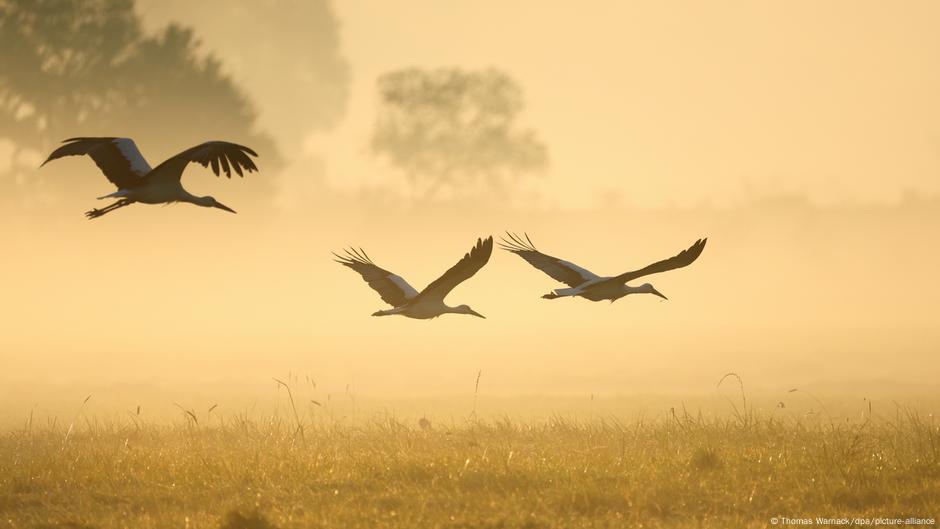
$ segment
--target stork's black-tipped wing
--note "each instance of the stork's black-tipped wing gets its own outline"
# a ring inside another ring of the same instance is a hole
[[[231,178],[232,169],[240,176],[245,172],[252,172],[257,171],[257,167],[250,156],[258,157],[257,153],[248,147],[233,143],[222,141],[209,141],[186,150],[166,160],[154,169],[152,177],[157,178],[180,179],[186,166],[192,162],[198,163],[205,167],[209,167],[218,177],[224,172],[226,177]]]
[[[526,234],[522,237],[512,233],[507,232],[508,240],[503,237],[500,247],[507,251],[517,254],[533,266],[556,280],[566,284],[571,287],[576,287],[586,282],[600,277],[587,270],[570,262],[539,252]]]
[[[687,249],[670,258],[654,263],[638,270],[624,273],[607,280],[624,283],[640,277],[688,266],[700,256],[708,239],[704,238],[698,240],[691,246]]]
[[[421,291],[415,299],[436,298],[442,300],[447,296],[452,289],[478,272],[488,261],[492,253],[493,245],[492,236],[484,240],[479,239],[474,247],[455,265]]]
[[[336,261],[352,269],[361,275],[371,288],[378,292],[383,300],[394,307],[400,307],[418,295],[417,291],[401,277],[393,273],[383,269],[374,264],[363,250],[350,249],[345,251],[346,255],[332,254],[337,257]]]
[[[120,189],[125,189],[133,187],[139,183],[144,176],[150,172],[151,168],[140,152],[132,139],[128,138],[104,137],[80,137],[65,140],[63,145],[51,153],[41,166],[53,160],[67,156],[82,155],[89,155],[107,178],[111,182]]]

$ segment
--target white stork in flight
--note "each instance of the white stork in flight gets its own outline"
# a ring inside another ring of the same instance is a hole
[[[398,314],[415,319],[431,319],[447,313],[466,314],[486,318],[466,305],[451,307],[444,303],[444,298],[458,285],[471,277],[487,263],[492,253],[493,245],[492,236],[484,240],[478,240],[475,246],[455,265],[419,293],[401,277],[375,265],[364,251],[355,249],[347,250],[345,256],[335,254],[337,261],[359,273],[372,289],[378,292],[382,299],[395,308],[374,312],[372,316],[382,316]]]
[[[650,293],[668,299],[647,282],[635,287],[627,285],[629,281],[648,275],[671,270],[687,266],[696,260],[703,251],[707,238],[697,240],[692,246],[672,257],[649,265],[641,269],[610,277],[601,277],[573,263],[539,252],[526,234],[522,237],[508,232],[509,240],[503,239],[502,248],[520,256],[533,266],[560,282],[567,284],[571,288],[562,288],[541,296],[546,299],[579,296],[593,301],[610,300],[611,303],[624,296],[637,293]]]
[[[65,140],[64,145],[55,150],[41,166],[52,160],[73,155],[89,155],[100,169],[106,178],[118,188],[116,192],[97,198],[101,199],[114,198],[119,200],[101,209],[94,209],[85,213],[88,218],[93,219],[122,207],[138,202],[149,204],[165,204],[177,202],[186,202],[205,207],[213,207],[234,213],[234,210],[220,203],[210,196],[195,196],[184,189],[181,183],[183,171],[189,163],[196,162],[207,168],[211,163],[212,171],[219,177],[221,169],[229,179],[233,168],[238,175],[243,177],[243,170],[249,172],[256,171],[257,167],[248,155],[257,156],[249,147],[222,141],[209,141],[186,150],[166,160],[152,169],[131,138],[85,137]]]

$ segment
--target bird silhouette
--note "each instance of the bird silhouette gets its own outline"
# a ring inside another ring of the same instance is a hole
[[[186,202],[205,207],[212,207],[235,213],[235,211],[210,196],[195,196],[182,187],[181,178],[184,170],[189,163],[195,162],[210,168],[218,177],[223,171],[229,179],[233,169],[240,177],[245,172],[257,171],[257,167],[248,155],[258,156],[251,148],[233,143],[221,141],[209,141],[183,151],[152,168],[141,154],[133,140],[129,138],[99,137],[84,137],[65,140],[64,144],[50,154],[40,167],[53,160],[67,156],[89,155],[109,181],[119,189],[115,192],[98,198],[103,199],[114,198],[119,200],[106,207],[85,212],[88,218],[92,219],[137,202],[148,204],[164,204],[178,202]]]
[[[484,240],[478,239],[476,245],[461,260],[423,290],[419,292],[400,276],[376,266],[363,250],[349,249],[345,251],[346,255],[334,254],[337,262],[352,269],[361,275],[371,288],[375,290],[385,302],[393,306],[392,309],[376,311],[372,316],[400,315],[417,319],[431,319],[447,313],[464,314],[486,318],[466,305],[449,306],[444,303],[444,298],[458,285],[471,277],[487,263],[492,253],[493,245],[492,236]]]
[[[508,240],[503,237],[500,247],[521,257],[534,267],[560,282],[567,284],[569,288],[557,289],[541,297],[548,299],[556,299],[560,297],[581,297],[594,301],[608,300],[612,302],[629,294],[646,293],[668,299],[648,282],[634,287],[625,283],[641,277],[687,266],[696,260],[703,251],[707,238],[697,240],[692,246],[676,255],[649,265],[641,269],[609,277],[599,276],[573,263],[539,252],[526,233],[522,236],[507,232]]]

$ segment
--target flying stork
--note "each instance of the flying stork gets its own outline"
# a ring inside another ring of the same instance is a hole
[[[648,275],[671,270],[687,266],[696,260],[703,251],[707,238],[697,240],[693,245],[674,256],[649,265],[641,269],[610,277],[601,277],[573,263],[539,252],[526,234],[522,237],[508,232],[509,240],[503,238],[500,246],[505,250],[517,254],[533,266],[560,282],[567,284],[571,288],[560,288],[542,296],[546,299],[578,296],[594,301],[608,300],[612,303],[618,299],[630,294],[643,293],[653,294],[662,298],[668,299],[647,282],[635,287],[627,285],[629,281]]]
[[[119,200],[101,209],[94,209],[84,214],[91,220],[122,207],[138,202],[148,204],[165,204],[177,202],[186,202],[205,207],[212,207],[235,213],[232,209],[220,203],[211,196],[195,196],[184,189],[181,183],[183,171],[189,163],[196,162],[207,168],[211,163],[211,170],[220,177],[220,168],[229,179],[233,168],[238,175],[243,177],[243,170],[249,172],[257,171],[257,167],[248,155],[258,156],[251,148],[233,143],[221,141],[209,141],[188,149],[166,160],[152,169],[131,138],[108,137],[81,137],[64,140],[65,144],[56,149],[40,167],[52,160],[73,155],[89,155],[108,180],[119,188],[116,192],[97,198],[102,199],[115,198]]]
[[[372,316],[401,315],[417,319],[431,319],[447,313],[466,314],[486,318],[466,305],[449,306],[444,303],[444,298],[458,285],[471,277],[487,263],[492,253],[493,245],[492,236],[484,240],[478,239],[476,245],[455,265],[419,293],[401,277],[374,264],[364,250],[348,249],[345,256],[334,253],[336,261],[359,273],[372,289],[378,292],[383,300],[393,306],[392,309],[376,311]]]

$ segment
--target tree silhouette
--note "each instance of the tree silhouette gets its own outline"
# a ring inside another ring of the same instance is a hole
[[[221,64],[213,55],[198,54],[198,43],[191,29],[171,24],[155,35],[144,34],[132,0],[0,0],[0,89],[0,140],[11,143],[14,150],[7,177],[28,172],[28,178],[4,178],[0,172],[0,184],[5,196],[31,191],[56,170],[35,173],[35,166],[19,161],[24,150],[43,156],[57,143],[71,136],[133,136],[152,163],[205,139],[224,139],[250,145],[264,156],[268,167],[278,158],[272,140],[254,130],[255,111],[236,85],[221,72]],[[75,179],[67,179],[61,185],[78,185]]]
[[[233,2],[229,0],[138,0],[138,8],[149,20],[166,20],[181,14],[185,15],[207,47],[217,52],[241,87],[259,103],[258,121],[286,153],[293,153],[301,148],[303,140],[309,133],[326,131],[336,125],[346,111],[350,82],[350,68],[342,53],[340,42],[340,26],[330,0],[274,0]]]
[[[386,157],[406,174],[419,196],[428,199],[447,193],[456,196],[465,195],[482,187],[488,190],[500,190],[512,179],[547,165],[547,150],[534,131],[519,128],[516,121],[524,106],[522,92],[517,83],[506,74],[497,70],[467,71],[456,69],[441,69],[433,70],[407,69],[383,75],[378,82],[380,109],[371,144],[374,153]]]

